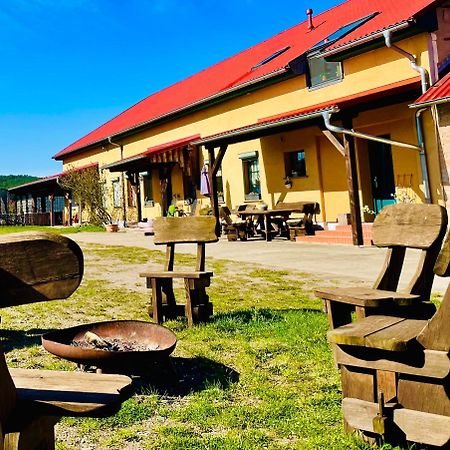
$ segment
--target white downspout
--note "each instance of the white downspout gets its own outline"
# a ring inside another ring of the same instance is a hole
[[[371,135],[357,131],[352,129],[348,129],[332,125],[330,121],[332,112],[328,111],[322,112],[322,114],[326,128],[330,131],[341,134],[345,134],[360,138],[383,143],[400,147],[407,148],[419,151],[422,149],[419,146],[398,141],[393,140]]]
[[[426,203],[431,203],[431,197],[427,164],[426,160],[425,147],[421,114],[426,109],[419,109],[415,115],[417,139],[419,144],[419,150],[421,169],[424,188],[424,197]],[[426,92],[428,88],[428,74],[425,68],[418,65],[416,57],[399,47],[391,43],[392,30],[385,30],[383,34],[386,46],[399,53],[409,59],[412,69],[420,73],[422,94]]]
[[[425,93],[428,88],[428,74],[425,68],[417,64],[417,60],[415,56],[402,49],[391,42],[392,30],[384,30],[383,34],[385,41],[386,46],[399,53],[409,59],[412,69],[416,71],[420,74],[421,79],[421,83],[422,93]]]
[[[416,124],[419,146],[397,141],[379,137],[333,125],[330,122],[332,112],[327,111],[322,113],[325,125],[328,130],[335,133],[351,135],[352,136],[387,144],[419,151],[420,162],[424,188],[424,197],[426,203],[431,203],[429,180],[427,168],[421,120],[420,119],[420,115],[424,109],[422,109],[416,112]]]

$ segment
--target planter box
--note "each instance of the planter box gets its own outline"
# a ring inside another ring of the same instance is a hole
[[[337,219],[338,224],[341,225],[347,225],[351,224],[351,215],[348,213],[344,213],[342,214],[338,214]]]
[[[107,224],[105,227],[107,232],[118,232],[118,224]]]

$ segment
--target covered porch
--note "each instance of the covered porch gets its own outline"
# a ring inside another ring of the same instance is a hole
[[[262,160],[260,178],[260,200],[270,201],[269,209],[284,201],[313,201],[321,204],[321,223],[336,222],[338,213],[349,214],[353,245],[363,245],[363,220],[371,222],[375,214],[385,205],[394,202],[398,187],[404,188],[419,201],[425,201],[421,188],[427,180],[427,172],[421,169],[419,158],[420,148],[417,144],[414,124],[408,114],[407,103],[420,93],[420,79],[414,78],[403,82],[395,83],[311,107],[261,119],[255,123],[193,141],[193,145],[204,146],[208,153],[210,164],[210,177],[212,189],[212,205],[215,216],[219,217],[219,205],[217,175],[220,169],[225,186],[234,175],[239,163],[250,152],[241,152],[245,148],[259,148],[252,156],[257,162]],[[233,199],[237,197],[231,188],[225,187],[225,203],[232,209]],[[307,169],[294,168],[291,156],[304,165]],[[223,164],[226,153],[228,162],[232,157],[237,163],[232,167]],[[245,183],[245,161],[242,161],[242,169]],[[371,215],[362,212],[371,209]]]

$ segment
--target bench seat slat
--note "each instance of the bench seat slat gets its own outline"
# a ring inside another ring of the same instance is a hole
[[[86,415],[110,415],[112,411],[119,409],[122,401],[131,394],[131,385],[132,381],[129,377],[121,375],[100,374],[77,372],[54,371],[34,369],[17,369],[11,368],[10,372],[16,388],[19,403],[29,403],[30,408],[45,415],[69,416]]]
[[[410,343],[415,340],[427,323],[426,320],[407,319],[390,316],[374,315],[340,327],[328,332],[328,338],[330,342],[340,345],[347,345],[373,348],[394,351],[406,351]]]
[[[406,351],[411,342],[414,341],[421,331],[426,325],[428,321],[424,320],[406,319],[391,326],[378,331],[370,335],[365,338],[365,346],[368,347],[394,351]]]

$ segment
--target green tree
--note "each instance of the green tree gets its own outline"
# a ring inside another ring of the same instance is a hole
[[[104,193],[97,167],[92,166],[81,170],[74,168],[68,169],[60,179],[60,184],[62,188],[72,193],[72,196],[79,205],[81,214],[84,209],[87,212],[90,224],[98,225],[111,222],[111,216],[103,203]]]

